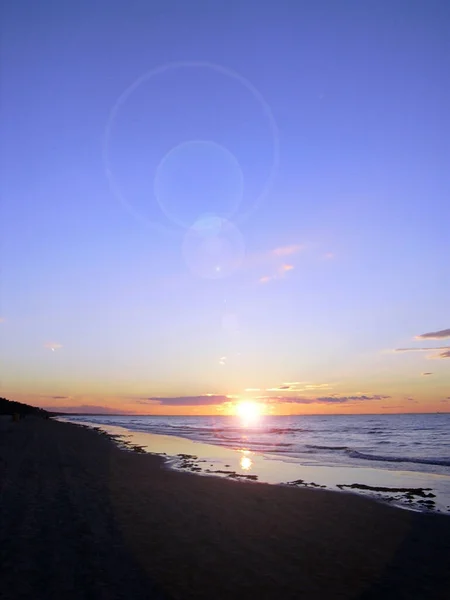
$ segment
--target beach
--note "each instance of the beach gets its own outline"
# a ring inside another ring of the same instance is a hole
[[[175,417],[91,415],[58,417],[64,421],[81,424],[106,432],[120,444],[140,447],[147,452],[163,456],[167,465],[174,469],[187,470],[202,475],[249,480],[280,485],[292,485],[336,491],[350,491],[403,508],[416,510],[450,514],[450,415],[411,415],[293,416],[285,417],[264,415],[250,423],[233,416],[191,416]]]
[[[25,598],[116,598],[219,599],[244,598],[369,599],[382,598],[447,598],[450,587],[450,518],[445,515],[406,511],[351,494],[208,477],[167,469],[159,456],[119,449],[107,435],[77,425],[29,417],[16,423],[3,419],[0,431],[0,582],[4,599]]]

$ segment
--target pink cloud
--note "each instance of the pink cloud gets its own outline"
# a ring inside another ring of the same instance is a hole
[[[288,264],[283,264],[280,268],[280,272],[283,273],[294,269],[294,265]]]
[[[280,279],[284,277],[288,272],[293,270],[295,268],[294,265],[290,264],[281,264],[283,265],[279,266],[277,272],[273,275],[269,276],[269,275],[264,276],[259,279],[259,282],[264,284],[276,279]]]
[[[430,339],[436,340],[437,339],[441,339],[450,338],[450,329],[445,329],[439,331],[431,332],[415,336],[415,339],[419,340]]]
[[[285,246],[276,248],[272,250],[272,254],[275,256],[286,256],[294,254],[299,252],[304,249],[304,246],[299,244],[292,244]]]

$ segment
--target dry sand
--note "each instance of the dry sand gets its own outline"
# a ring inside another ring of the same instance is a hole
[[[450,584],[450,516],[411,513],[350,494],[231,481],[167,470],[159,457],[119,450],[106,436],[72,424],[28,418],[18,423],[4,422],[0,428],[0,597],[7,599],[140,599],[149,598],[224,600],[244,598],[277,599],[448,599]]]

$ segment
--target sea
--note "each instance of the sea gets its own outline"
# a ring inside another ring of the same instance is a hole
[[[450,413],[440,414],[264,416],[247,421],[235,416],[131,416],[91,415],[65,416],[63,420],[99,428],[114,436],[123,446],[163,455],[169,468],[190,470],[200,475],[212,475],[236,479],[306,487],[321,487],[349,493],[359,493],[412,510],[450,512]]]

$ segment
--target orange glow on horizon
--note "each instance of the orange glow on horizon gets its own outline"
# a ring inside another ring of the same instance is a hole
[[[266,415],[281,416],[308,415],[357,414],[435,413],[450,413],[450,398],[436,394],[434,398],[428,395],[411,401],[403,394],[386,399],[336,404],[316,403],[312,402],[306,404],[280,401],[267,404],[250,399],[239,400],[229,395],[229,402],[218,404],[184,405],[156,404],[144,404],[131,398],[100,394],[70,395],[69,393],[59,392],[57,397],[41,393],[16,393],[12,390],[6,390],[1,394],[8,399],[59,412],[89,414],[115,414],[175,416],[234,416],[242,420],[242,424],[250,425]]]

